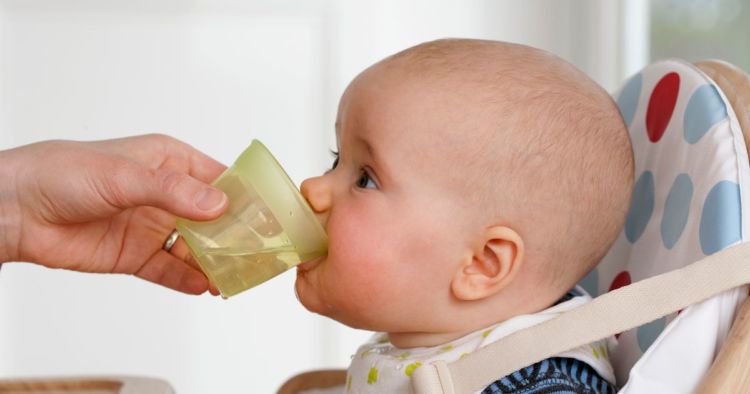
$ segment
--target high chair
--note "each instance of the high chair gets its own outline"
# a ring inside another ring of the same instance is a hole
[[[44,378],[0,380],[0,393],[7,394],[174,394],[174,391],[170,385],[162,380],[144,377],[122,376],[111,377]]]
[[[580,283],[596,300],[538,325],[510,335],[455,362],[423,365],[413,371],[412,382],[415,393],[477,393],[500,377],[566,350],[617,334],[617,343],[601,356],[611,358],[621,393],[750,392],[750,301],[746,302],[750,273],[750,217],[742,208],[750,206],[750,170],[747,147],[750,142],[750,75],[725,62],[711,60],[691,64],[678,60],[665,60],[649,66],[631,78],[615,96],[632,138],[635,162],[635,180],[632,201],[623,231],[601,263]],[[312,371],[292,377],[280,387],[278,394],[344,392],[345,371],[341,370]]]

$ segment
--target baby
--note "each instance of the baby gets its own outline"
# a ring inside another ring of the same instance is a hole
[[[621,230],[629,204],[633,175],[632,153],[628,133],[615,104],[606,92],[573,66],[546,52],[521,45],[489,41],[448,39],[422,44],[386,58],[358,75],[341,97],[336,124],[338,151],[332,168],[323,175],[306,180],[300,188],[331,237],[328,256],[298,266],[295,292],[306,308],[352,327],[381,332],[354,355],[345,386],[349,392],[408,393],[409,378],[416,367],[439,359],[451,362],[512,332],[578,306],[590,298],[574,285],[600,261]],[[604,343],[595,343],[528,367],[520,374],[501,377],[483,392],[615,392],[614,378]]]

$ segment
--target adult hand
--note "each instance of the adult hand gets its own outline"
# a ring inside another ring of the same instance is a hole
[[[162,249],[164,241],[174,228],[176,216],[197,220],[208,220],[220,216],[227,207],[226,195],[207,184],[224,171],[225,166],[178,140],[162,135],[147,135],[120,139],[92,142],[46,141],[0,152],[0,261],[24,261],[37,263],[48,267],[90,272],[131,274],[185,293],[201,294],[209,287],[208,281],[193,260],[184,244],[175,245],[171,253]]]

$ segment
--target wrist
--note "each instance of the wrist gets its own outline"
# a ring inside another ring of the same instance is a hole
[[[16,261],[18,257],[18,241],[20,233],[20,207],[18,201],[16,190],[17,180],[17,169],[13,157],[13,150],[0,151],[0,263],[11,261]]]

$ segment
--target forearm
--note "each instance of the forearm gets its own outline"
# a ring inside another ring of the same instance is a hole
[[[8,150],[0,151],[0,263],[16,260],[18,255],[18,238],[20,222],[20,211],[18,202],[16,186],[17,184],[17,172],[18,164],[14,159],[14,149]]]

